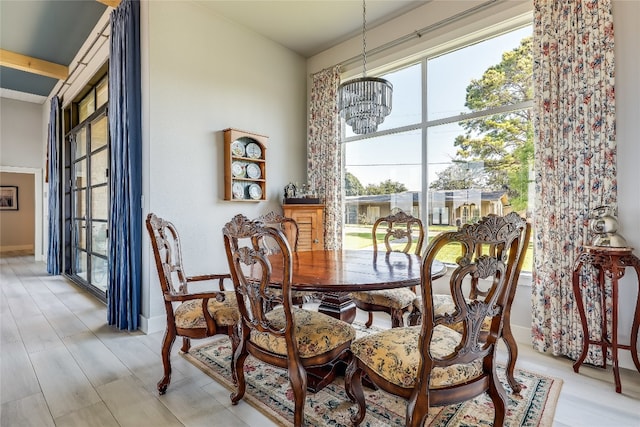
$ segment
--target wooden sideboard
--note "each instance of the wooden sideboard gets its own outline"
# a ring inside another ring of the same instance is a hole
[[[283,215],[292,218],[297,222],[299,230],[298,247],[298,251],[324,250],[324,205],[320,204],[283,204]],[[290,239],[291,235],[286,237]]]

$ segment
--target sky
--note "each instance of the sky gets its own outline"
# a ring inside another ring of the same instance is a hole
[[[531,35],[532,30],[530,26],[430,59],[427,68],[427,101],[428,121],[457,115],[469,111],[464,105],[467,87],[472,79],[480,79],[487,68],[500,62],[502,53],[516,48],[523,38]],[[364,186],[368,184],[377,184],[388,179],[404,183],[408,190],[421,190],[421,139],[420,130],[347,143],[345,149],[346,170],[356,176]],[[418,63],[382,76],[394,84],[392,112],[380,126],[379,131],[421,122],[421,64]],[[455,137],[464,133],[457,123],[428,128],[428,181],[437,179],[437,173],[448,166],[455,154],[453,143]],[[348,127],[346,137],[354,135]]]

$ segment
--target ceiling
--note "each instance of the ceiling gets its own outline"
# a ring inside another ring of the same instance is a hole
[[[205,8],[264,36],[306,57],[312,56],[334,45],[360,34],[362,27],[362,3],[357,0],[304,0],[255,1],[191,0]],[[71,62],[107,8],[104,4],[114,0],[0,0],[0,44],[3,65],[8,55],[18,54],[28,57],[30,61],[43,60],[72,70]],[[0,96],[42,102],[62,77],[53,77],[22,71],[13,65],[0,67]],[[430,1],[402,0],[369,0],[366,5],[368,29],[408,12]]]

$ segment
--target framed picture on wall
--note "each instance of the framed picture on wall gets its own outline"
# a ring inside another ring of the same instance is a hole
[[[0,186],[0,210],[18,210],[18,186]]]

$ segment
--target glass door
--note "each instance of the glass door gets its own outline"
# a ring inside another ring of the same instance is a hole
[[[68,110],[68,119],[79,123],[67,133],[65,156],[65,170],[67,176],[65,198],[65,219],[67,226],[65,232],[65,274],[77,283],[86,288],[105,301],[107,289],[108,257],[109,181],[109,138],[106,95],[107,78],[104,78]]]

